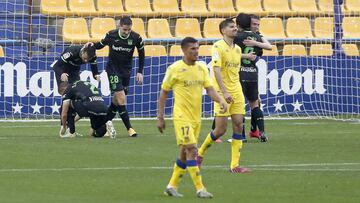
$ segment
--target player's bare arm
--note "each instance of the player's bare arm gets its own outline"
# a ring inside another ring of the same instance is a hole
[[[213,87],[207,87],[209,88],[205,88],[207,92],[207,95],[214,101],[220,104],[221,112],[222,113],[226,112],[227,108],[227,104],[225,103],[221,97],[215,90]]]
[[[242,54],[242,58],[252,60],[250,61],[255,61],[257,57],[254,53],[251,53],[247,54]]]
[[[251,39],[246,39],[242,42],[247,46],[256,46],[263,49],[270,50],[272,49],[272,47],[270,43],[261,42]]]
[[[261,37],[262,42],[266,44],[268,45],[266,46],[270,46],[270,49],[266,49],[268,50],[272,50],[272,48],[271,44],[265,37]]]
[[[216,66],[214,68],[214,75],[221,91],[223,93],[225,100],[227,103],[231,103],[233,102],[233,98],[232,97],[227,91],[224,85],[221,74],[220,69],[220,67]]]
[[[157,117],[158,121],[157,122],[157,126],[160,132],[163,133],[165,129],[164,111],[165,106],[168,93],[169,92],[161,88],[160,95],[158,101],[158,110]]]

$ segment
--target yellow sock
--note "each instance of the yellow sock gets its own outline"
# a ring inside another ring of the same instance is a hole
[[[175,187],[176,189],[183,176],[186,172],[186,164],[182,162],[178,159],[174,165],[173,172],[170,180],[168,186]]]
[[[210,132],[207,136],[203,143],[199,149],[198,152],[199,156],[203,157],[204,156],[206,151],[216,139],[212,132]]]
[[[200,173],[200,169],[198,167],[196,163],[196,160],[187,160],[187,169],[192,179],[194,185],[196,189],[196,191],[198,191],[204,188],[204,186],[202,182],[202,178]]]
[[[231,169],[236,167],[239,166],[240,158],[240,150],[242,147],[242,140],[236,139],[234,139],[234,135],[231,143]]]

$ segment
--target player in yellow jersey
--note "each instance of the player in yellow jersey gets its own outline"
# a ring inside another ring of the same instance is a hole
[[[221,112],[218,104],[214,103],[215,125],[214,130],[210,132],[201,146],[197,158],[198,165],[201,166],[206,150],[210,147],[212,143],[220,137],[225,134],[227,127],[227,121],[229,116],[231,116],[233,131],[231,146],[231,159],[230,172],[235,173],[241,173],[250,172],[250,169],[239,167],[240,157],[240,150],[242,147],[242,142],[241,137],[243,125],[243,120],[245,112],[245,103],[242,88],[239,82],[239,75],[241,60],[241,58],[246,58],[254,61],[257,57],[251,53],[249,54],[242,54],[241,48],[233,43],[234,39],[237,34],[237,28],[235,22],[229,18],[220,23],[219,28],[223,36],[223,39],[216,42],[212,48],[212,63],[214,75],[214,86],[216,90],[224,99],[228,104],[228,110],[224,113]]]
[[[227,109],[227,104],[215,90],[212,85],[208,70],[205,64],[197,62],[199,45],[196,39],[190,37],[186,37],[181,41],[181,46],[184,56],[182,60],[177,61],[168,67],[163,81],[158,104],[158,118],[157,127],[162,134],[165,129],[164,110],[168,93],[172,88],[174,95],[173,120],[177,144],[180,148],[180,155],[174,166],[172,176],[166,189],[165,194],[175,197],[182,197],[182,194],[177,192],[177,187],[183,175],[188,171],[191,177],[197,192],[197,197],[202,198],[211,198],[214,196],[206,190],[203,184],[199,168],[196,161],[197,147],[197,141],[199,136],[201,125],[202,91],[204,87],[208,94],[214,101],[219,103],[219,112],[224,113]]]

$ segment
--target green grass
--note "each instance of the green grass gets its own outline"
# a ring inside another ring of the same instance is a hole
[[[167,121],[166,135],[160,135],[157,130],[155,121],[133,121],[133,125],[140,135],[140,138],[128,138],[121,122],[114,121],[119,136],[116,140],[106,139],[94,139],[86,137],[67,139],[58,138],[59,122],[0,123],[0,202],[116,202],[205,202],[282,202],[286,203],[291,202],[360,202],[360,124],[329,120],[272,120],[266,122],[267,131],[270,139],[270,143],[261,143],[256,140],[252,140],[245,144],[241,154],[241,164],[254,170],[249,174],[231,174],[227,171],[230,159],[230,143],[213,144],[205,157],[202,172],[204,184],[215,197],[211,200],[200,200],[195,197],[195,192],[189,176],[185,176],[178,191],[184,194],[184,198],[178,199],[167,197],[162,194],[171,174],[171,167],[178,154],[171,121]],[[210,127],[211,121],[203,121],[201,143]],[[83,121],[79,123],[77,131],[86,135],[88,122]],[[227,131],[226,139],[230,137],[231,132]]]

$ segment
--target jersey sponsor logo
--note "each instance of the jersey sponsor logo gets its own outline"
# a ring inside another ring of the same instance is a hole
[[[245,72],[256,73],[257,71],[258,70],[254,67],[243,67],[242,65],[241,70],[241,72]]]
[[[236,63],[227,61],[225,63],[225,67],[228,68],[238,68],[240,65],[240,63]]]
[[[97,101],[104,101],[102,97],[100,96],[93,96],[89,97],[89,99],[90,102]]]
[[[122,51],[131,52],[132,50],[132,48],[126,48],[119,46],[121,47],[117,47],[113,45],[112,45],[112,49],[116,51]]]
[[[204,81],[202,80],[184,80],[184,87],[187,87],[197,85],[203,85]]]

